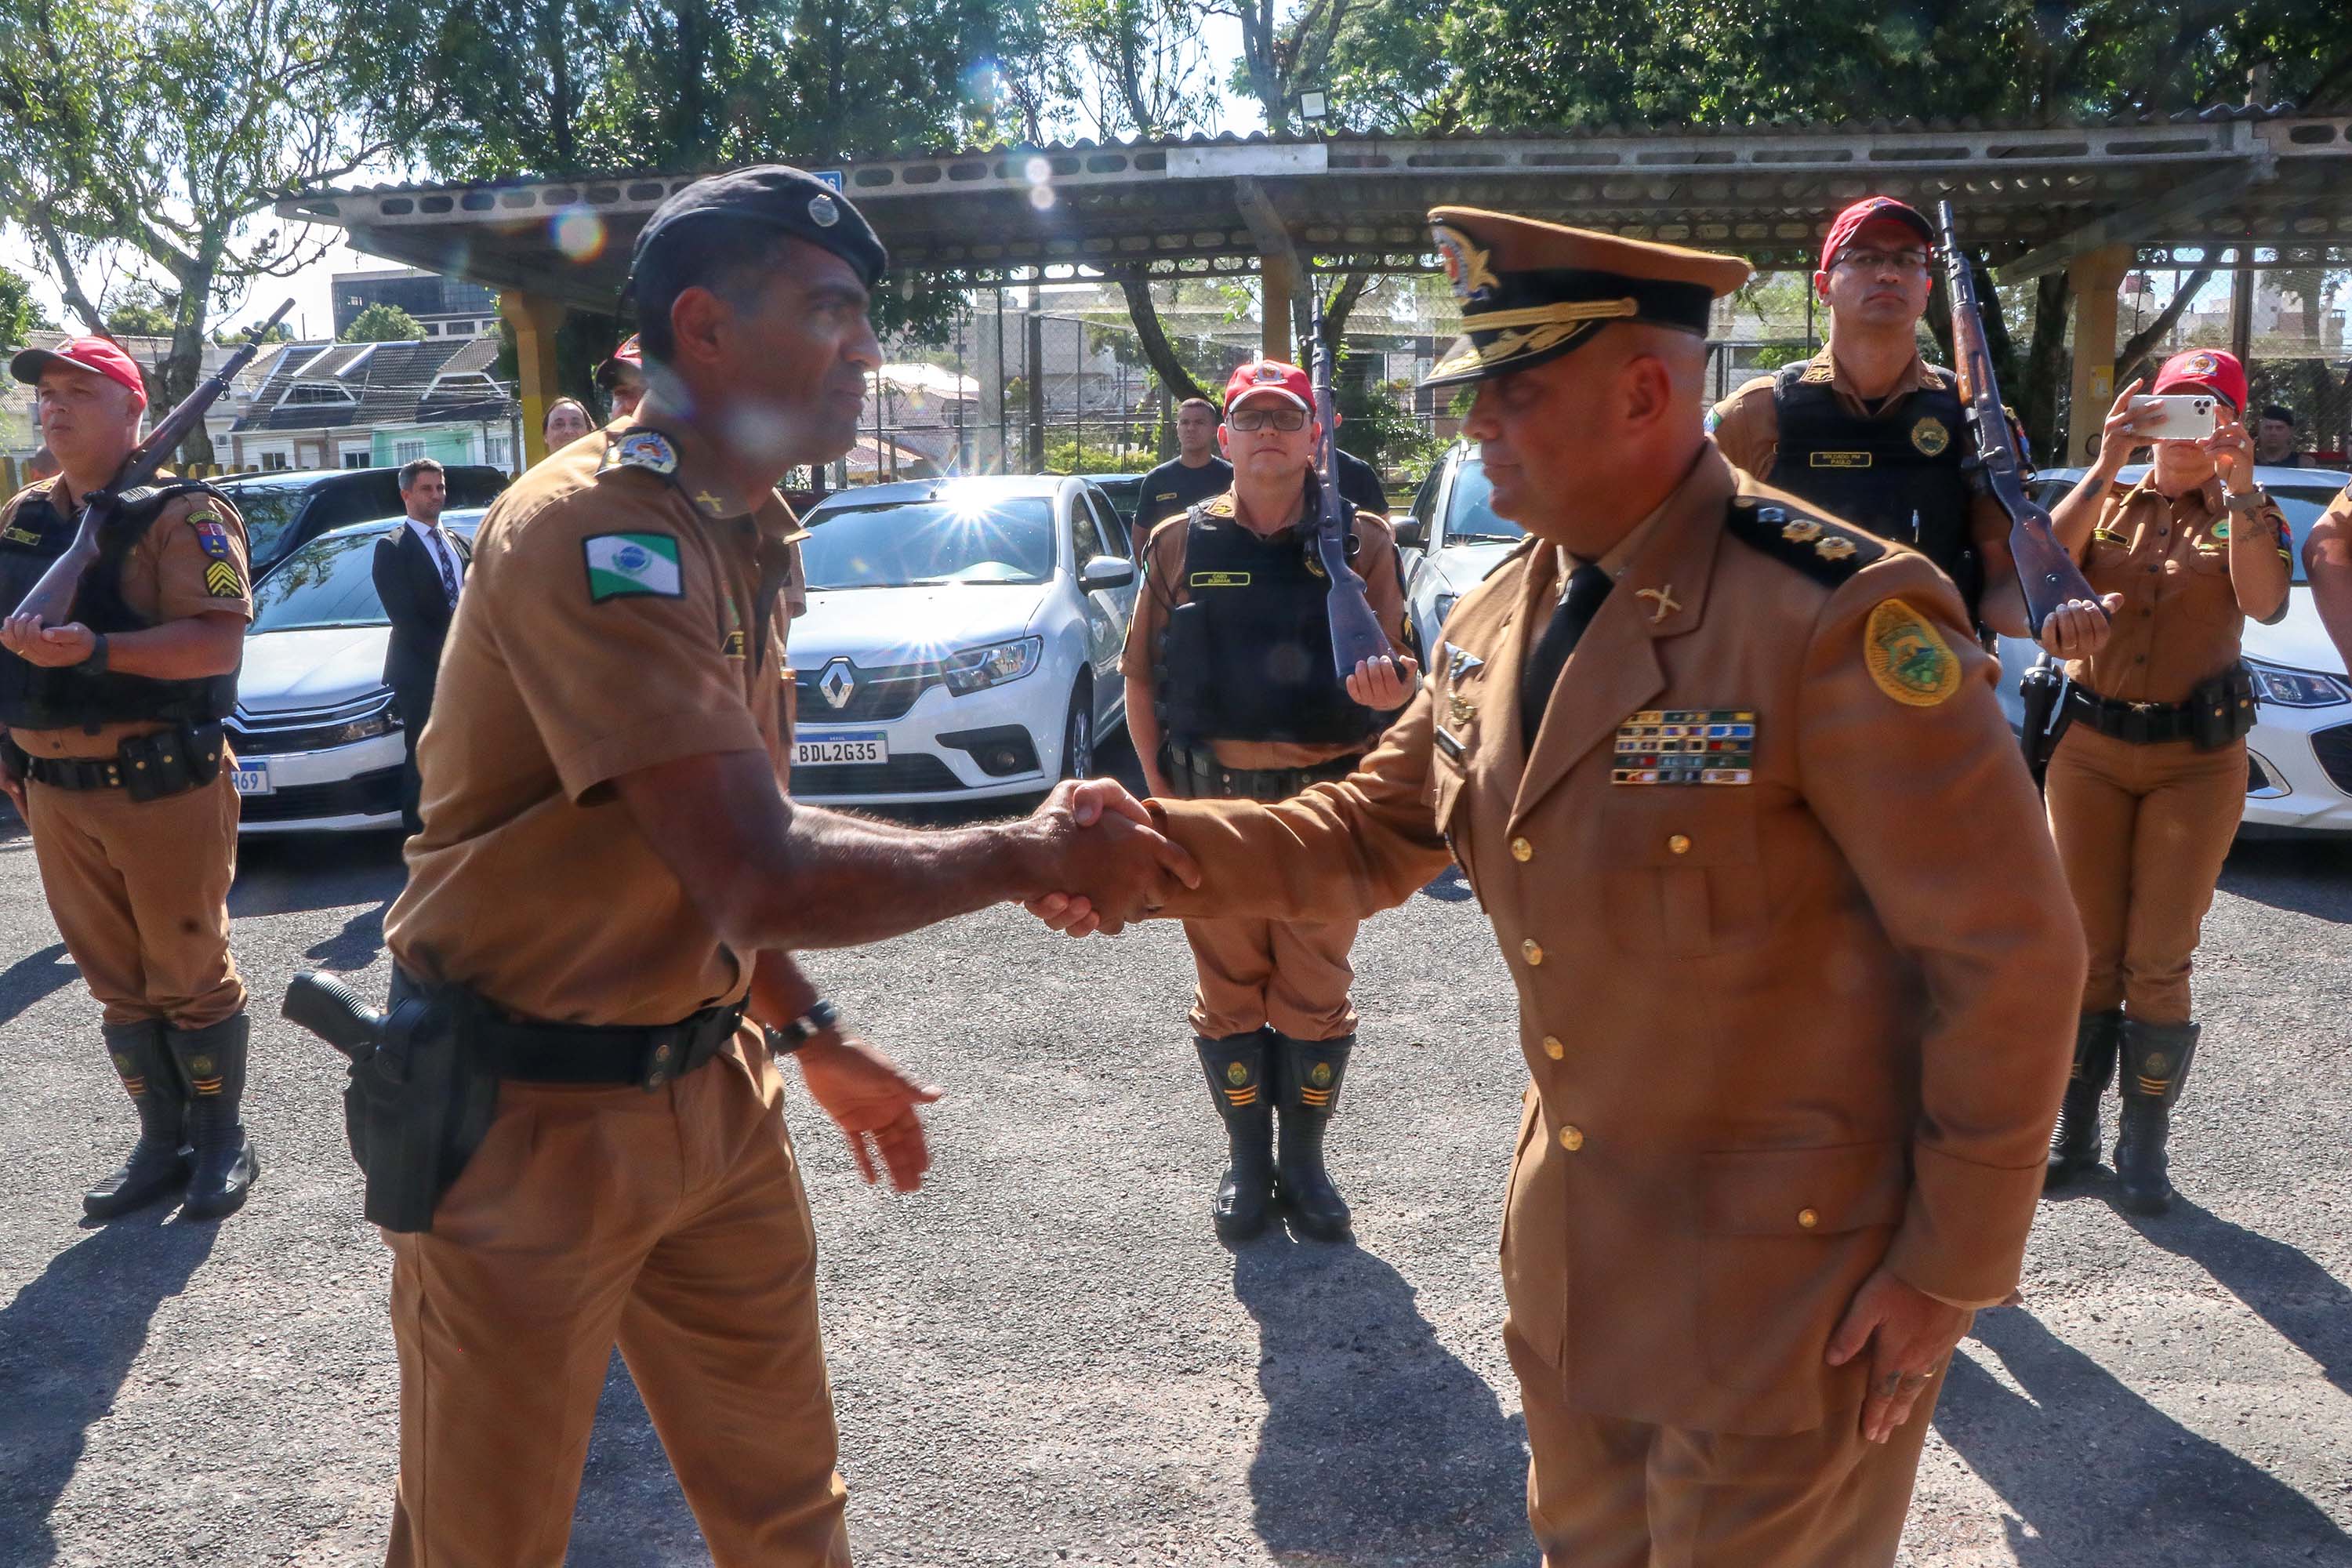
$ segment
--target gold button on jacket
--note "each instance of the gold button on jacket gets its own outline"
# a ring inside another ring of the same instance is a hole
[[[1531,757],[1521,752],[1521,666],[1559,594],[1557,552],[1531,542],[1459,603],[1425,686],[1353,778],[1286,803],[1177,802],[1164,810],[1205,877],[1168,912],[1304,920],[1362,918],[1407,900],[1453,858],[1525,963],[1508,971],[1521,994],[1521,1043],[1534,1073],[1508,1187],[1501,1269],[1515,1336],[1554,1368],[1570,1405],[1593,1414],[1737,1434],[1793,1433],[1859,1408],[1866,1366],[1826,1367],[1822,1346],[1862,1280],[1883,1262],[1915,1287],[1958,1304],[1997,1303],[2015,1286],[2071,1050],[2085,963],[2081,932],[2034,794],[1993,692],[1996,668],[1970,637],[1956,590],[1924,557],[1830,523],[1803,544],[1762,531],[1761,508],[1817,519],[1799,501],[1735,475],[1711,445],[1641,534],[1568,665]],[[1752,712],[1755,752],[1745,783],[1619,783],[1619,730],[1656,710]],[[1579,1068],[1556,1071],[1539,1021],[1574,1009]],[[1521,876],[1513,838],[1543,845],[1547,877]],[[1585,1148],[1568,1151],[1569,1095]]]

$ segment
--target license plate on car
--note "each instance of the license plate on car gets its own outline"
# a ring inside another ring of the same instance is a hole
[[[888,762],[887,739],[880,732],[827,734],[794,740],[794,765],[867,764],[881,763]]]
[[[238,760],[234,770],[234,784],[239,795],[267,795],[274,793],[268,759]]]

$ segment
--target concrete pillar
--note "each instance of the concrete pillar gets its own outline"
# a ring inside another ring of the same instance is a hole
[[[1295,263],[1290,255],[1265,254],[1261,256],[1262,312],[1261,358],[1296,363],[1297,355],[1291,331],[1294,298],[1298,283]]]
[[[520,290],[503,290],[499,297],[501,314],[511,325],[516,336],[523,442],[523,467],[528,468],[547,457],[543,433],[548,408],[559,395],[555,336],[564,319],[567,308],[560,302]]]
[[[2252,247],[2240,247],[2233,252],[2236,268],[2231,276],[2231,352],[2243,364],[2248,364],[2250,357],[2254,300],[2257,276],[2252,266],[2254,257]]]
[[[2120,286],[2135,259],[2134,247],[2116,244],[2090,251],[2069,262],[2067,271],[2073,310],[2073,352],[2069,412],[2061,463],[2082,466],[2095,461],[2101,429],[2115,395],[2114,363],[2116,349],[2116,312]]]

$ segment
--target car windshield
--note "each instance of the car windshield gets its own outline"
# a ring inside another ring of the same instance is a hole
[[[2308,484],[2269,484],[2264,487],[2285,518],[2294,537],[2291,564],[2291,581],[2296,584],[2308,584],[2303,559],[2303,546],[2309,532],[2343,489],[2332,480]],[[2081,475],[2054,476],[2045,482],[2037,497],[2046,508],[2053,509],[2074,487]],[[2146,470],[2137,468],[2125,470],[2119,481],[2135,484]]]
[[[224,486],[245,525],[248,559],[266,563],[274,559],[282,548],[282,541],[302,510],[310,492],[310,484],[247,483]]]
[[[255,615],[248,635],[282,631],[385,626],[388,622],[373,582],[373,552],[384,529],[369,528],[356,531],[338,531],[308,542],[261,578],[253,592]],[[460,538],[469,540],[481,513],[444,513],[443,523]]]
[[[1521,526],[1496,515],[1491,507],[1491,486],[1484,472],[1483,461],[1475,457],[1465,457],[1459,465],[1451,493],[1444,531],[1444,544],[1483,542],[1516,542],[1526,536]]]
[[[809,536],[800,547],[810,590],[978,584],[1034,584],[1048,581],[1055,564],[1053,504],[1044,495],[971,499],[929,498],[870,505],[848,504],[821,508],[807,520]]]

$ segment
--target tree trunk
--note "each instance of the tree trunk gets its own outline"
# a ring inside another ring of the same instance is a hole
[[[2061,395],[2070,374],[2070,358],[2064,341],[2071,291],[2063,270],[2043,275],[2036,282],[2031,344],[2011,405],[2037,453],[2056,453]],[[2005,331],[2002,344],[1993,346],[1998,357],[2007,346]],[[1988,324],[1989,342],[1993,329]]]
[[[170,411],[194,390],[202,376],[202,359],[206,342],[205,327],[215,272],[208,249],[184,270],[174,270],[181,289],[170,348],[158,368],[160,385],[151,388],[150,421]],[[197,423],[178,447],[179,465],[214,462],[214,449],[202,420]]]
[[[1161,326],[1147,277],[1139,271],[1127,271],[1118,277],[1145,359],[1172,397],[1178,401],[1209,396],[1177,356]]]
[[[2141,374],[2141,366],[2154,346],[2170,331],[2213,275],[2213,268],[2201,267],[2194,270],[2178,289],[2164,310],[2147,325],[2132,335],[2118,352],[2113,369],[2114,383],[2119,388]]]
[[[1370,283],[1372,274],[1356,269],[1346,274],[1324,301],[1324,342],[1329,349],[1336,365],[1340,342],[1344,336],[1349,320]]]

